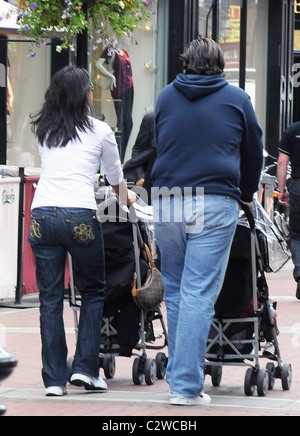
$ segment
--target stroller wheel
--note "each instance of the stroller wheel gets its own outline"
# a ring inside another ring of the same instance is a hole
[[[167,356],[162,352],[158,353],[157,353],[155,361],[156,361],[156,377],[159,379],[164,379],[166,373],[167,361]]]
[[[143,366],[141,357],[138,357],[134,359],[132,370],[132,379],[134,384],[137,385],[141,385],[143,381]]]
[[[274,388],[275,380],[275,374],[276,370],[275,369],[275,365],[273,363],[269,362],[266,366],[266,370],[267,370],[269,377],[269,390],[272,390]]]
[[[214,365],[211,368],[211,377],[212,385],[215,387],[221,386],[220,385],[222,377],[222,366],[218,366]]]
[[[253,368],[248,368],[245,375],[244,385],[244,389],[245,395],[249,396],[253,396],[255,389],[256,384],[255,383],[255,369]]]
[[[153,385],[155,381],[156,377],[156,372],[157,372],[156,368],[156,364],[155,360],[151,358],[147,358],[145,362],[144,371],[145,377],[145,381],[147,385]]]
[[[68,378],[69,380],[72,374],[72,364],[73,366],[74,357],[70,357],[67,361],[67,368],[68,374]]]
[[[292,379],[292,368],[290,364],[286,363],[282,365],[281,375],[282,389],[285,390],[289,390],[291,385]]]
[[[108,379],[112,379],[113,378],[115,374],[116,364],[115,360],[115,356],[111,355],[108,355],[103,357],[102,365],[105,377]]]
[[[265,369],[261,369],[258,371],[257,378],[257,390],[258,396],[263,397],[261,396],[266,396],[269,386],[269,375],[267,370]]]

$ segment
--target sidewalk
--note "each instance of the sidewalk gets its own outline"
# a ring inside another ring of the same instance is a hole
[[[299,317],[300,303],[295,297],[296,285],[292,277],[292,265],[291,260],[282,270],[275,274],[267,274],[270,296],[278,301],[278,323],[280,331],[279,342],[281,354],[284,362],[291,363],[293,370],[293,379],[290,391],[282,391],[281,380],[276,380],[274,390],[268,392],[267,397],[258,397],[256,391],[253,397],[246,397],[244,393],[244,378],[247,367],[224,367],[221,386],[217,388],[212,386],[210,377],[206,376],[206,391],[212,398],[212,404],[206,407],[178,407],[169,405],[168,386],[165,380],[157,380],[151,387],[144,383],[139,386],[133,385],[131,373],[134,358],[116,357],[116,372],[114,378],[107,380],[109,390],[105,393],[90,393],[74,386],[68,386],[68,395],[59,398],[45,397],[41,376],[41,369],[39,323],[39,315],[36,295],[23,297],[23,302],[28,303],[29,308],[0,307],[0,340],[7,351],[17,356],[18,364],[10,378],[3,381],[0,386],[0,404],[6,405],[7,411],[4,417],[19,416],[92,416],[101,417],[103,422],[109,422],[109,417],[147,417],[149,423],[164,417],[229,416],[245,416],[249,415],[266,416],[300,416],[300,321]],[[65,310],[66,333],[70,356],[74,353],[75,343],[73,312],[66,301]],[[149,350],[147,355],[155,357],[157,351]],[[154,325],[156,333],[160,333],[160,323]],[[261,367],[265,367],[269,360],[261,360]],[[161,308],[165,315],[165,307]],[[167,354],[167,349],[162,350]]]

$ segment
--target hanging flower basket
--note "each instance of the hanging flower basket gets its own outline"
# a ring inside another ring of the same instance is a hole
[[[75,37],[85,31],[93,27],[96,31],[98,35],[98,43],[102,40],[108,41],[110,39],[117,38],[125,34],[129,35],[145,21],[150,18],[152,1],[146,0],[11,0],[8,2],[16,6],[19,10],[18,23],[20,27],[20,32],[25,35],[39,45],[47,38],[59,34],[62,40],[61,48],[72,48]]]

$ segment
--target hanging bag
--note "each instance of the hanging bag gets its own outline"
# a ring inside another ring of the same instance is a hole
[[[152,259],[150,251],[147,245],[145,243],[144,246],[149,264],[149,268],[145,282],[142,286],[138,288],[136,287],[137,281],[137,275],[135,272],[133,282],[132,291],[132,295],[135,302],[138,307],[143,310],[150,311],[155,309],[162,302],[164,295],[164,286],[161,273],[156,267]]]

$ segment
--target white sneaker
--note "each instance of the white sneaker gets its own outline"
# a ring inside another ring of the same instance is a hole
[[[270,359],[274,358],[275,354],[275,347],[273,343],[271,342],[267,342],[264,348],[263,355],[264,356],[269,358]]]
[[[62,396],[67,394],[67,392],[66,387],[62,386],[51,386],[47,388],[46,389],[45,393],[46,395],[47,396]]]
[[[170,400],[170,404],[173,405],[189,406],[200,405],[205,405],[211,403],[211,399],[209,395],[203,392],[201,392],[199,396],[193,397],[187,397],[172,395],[171,393]]]
[[[106,383],[100,376],[97,378],[83,374],[78,373],[74,373],[71,377],[69,382],[73,385],[78,386],[84,386],[86,390],[92,390],[90,391],[99,390],[107,390],[107,385]]]

